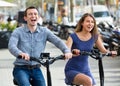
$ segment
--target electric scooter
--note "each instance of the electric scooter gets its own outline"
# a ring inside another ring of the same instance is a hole
[[[100,81],[100,86],[104,86],[104,71],[102,59],[104,56],[113,56],[111,55],[113,54],[109,53],[104,54],[102,53],[97,49],[96,48],[94,49],[90,52],[84,51],[80,51],[80,55],[88,55],[93,58],[97,60],[98,60],[99,73]],[[79,85],[70,85],[73,86],[81,86]],[[73,53],[74,53],[74,52],[73,51]]]
[[[35,57],[31,57],[30,59],[31,61],[35,61],[38,62],[44,66],[45,66],[47,71],[46,70],[47,74],[47,80],[48,86],[52,86],[51,75],[49,67],[49,65],[53,63],[58,60],[63,60],[64,58],[64,56],[62,55],[59,56],[54,58],[55,57],[50,57],[50,54],[49,56],[50,53],[43,53],[42,52],[41,57],[40,59],[36,59]],[[80,55],[88,55],[93,58],[97,60],[98,60],[99,71],[100,81],[100,86],[104,86],[104,71],[103,67],[102,58],[105,56],[110,56],[113,54],[109,53],[105,54],[99,53],[101,52],[97,49],[95,49],[90,52],[84,51],[80,51]],[[13,81],[15,85],[18,85],[16,81],[15,82],[15,78]],[[32,79],[30,79],[31,85],[32,83]],[[70,85],[73,86],[80,86],[78,85]],[[17,57],[20,58],[22,57]]]
[[[64,59],[64,55],[62,55],[55,57],[50,57],[50,53],[41,53],[40,59],[38,59],[34,57],[30,57],[31,62],[32,61],[35,61],[46,67],[47,79],[47,84],[48,86],[52,86],[51,73],[49,67],[51,63],[52,65],[55,61],[59,60],[63,60]],[[18,84],[15,79],[13,79],[13,83],[16,85],[18,85]],[[32,84],[32,77],[30,80],[31,86]],[[21,56],[17,57],[20,58],[21,58]]]

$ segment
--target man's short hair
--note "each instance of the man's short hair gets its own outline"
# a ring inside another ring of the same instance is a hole
[[[26,9],[24,12],[24,16],[27,16],[27,10],[32,9],[36,9],[38,12],[39,13],[38,9],[36,7],[32,6],[31,6],[27,8]]]

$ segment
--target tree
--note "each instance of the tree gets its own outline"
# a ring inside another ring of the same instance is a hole
[[[75,19],[75,12],[74,8],[75,4],[75,0],[70,0],[70,6],[71,14],[70,12],[71,16],[70,14],[71,18],[71,22],[73,22]]]
[[[11,2],[15,2],[17,0],[5,0],[3,1]]]
[[[42,0],[27,0],[26,5],[27,7],[32,6],[34,6],[38,8],[41,7]]]

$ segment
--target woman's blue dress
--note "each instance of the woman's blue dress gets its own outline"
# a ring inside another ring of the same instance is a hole
[[[89,67],[88,57],[90,56],[86,55],[81,55],[77,56],[72,57],[74,58],[69,59],[69,60],[66,65],[65,68],[65,74],[66,78],[65,79],[65,83],[69,85],[72,84],[74,78],[78,73],[82,73],[89,76],[89,78],[90,76],[94,85],[95,83],[95,81],[90,71],[90,65]],[[93,48],[94,44],[97,39],[97,36],[92,36],[89,40],[85,41],[80,40],[76,34],[77,33],[74,33],[70,35],[72,37],[73,41],[72,49],[70,50],[75,49],[79,49],[81,51],[86,51],[90,52]]]

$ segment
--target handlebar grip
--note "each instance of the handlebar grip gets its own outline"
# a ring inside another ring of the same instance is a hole
[[[83,55],[91,55],[93,53],[85,51],[80,51],[80,53],[78,54]],[[72,54],[76,54],[76,52],[74,51],[72,51]]]
[[[112,56],[112,53],[110,52],[105,54],[107,55],[105,56]]]
[[[55,58],[63,60],[64,59],[64,55],[61,55]]]
[[[16,58],[21,59],[25,59],[21,57],[23,56],[20,55]],[[34,57],[30,57],[30,60],[36,60],[36,58]]]
[[[16,58],[22,59],[22,56],[20,55]]]
[[[76,54],[75,51],[72,51],[72,54]]]

